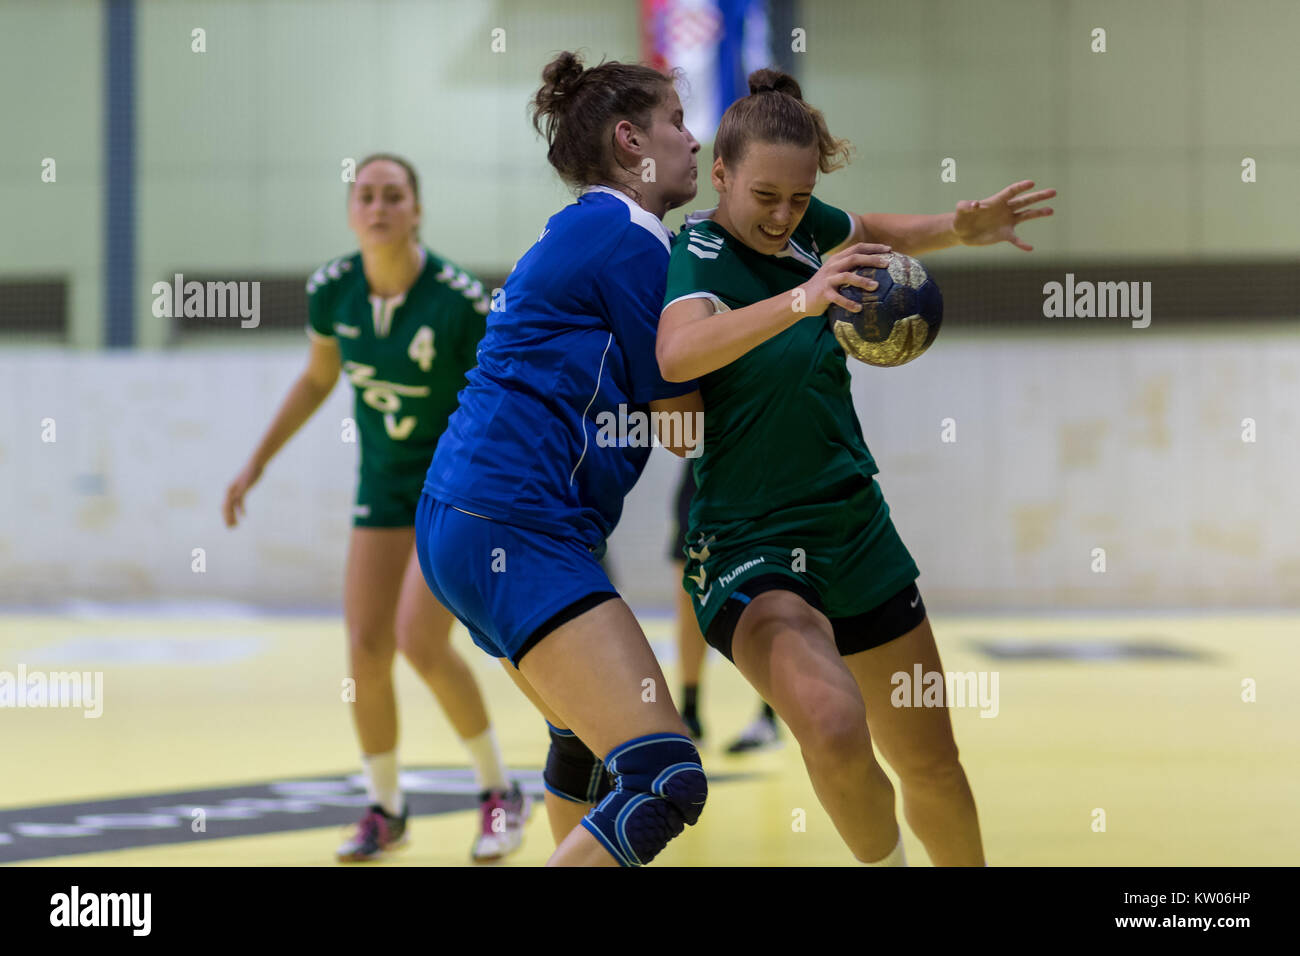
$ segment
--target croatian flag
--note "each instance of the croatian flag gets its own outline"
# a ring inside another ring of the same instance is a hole
[[[754,70],[773,65],[771,54],[768,0],[641,0],[642,62],[664,72],[679,67],[685,74],[685,83],[679,86],[687,127],[700,142],[712,141],[723,111],[738,98],[748,94],[747,75]]]

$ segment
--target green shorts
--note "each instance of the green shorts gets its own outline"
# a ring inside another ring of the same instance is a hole
[[[852,617],[873,610],[920,576],[914,561],[893,527],[888,506],[877,483],[871,477],[858,477],[848,484],[828,491],[823,501],[797,505],[764,516],[760,521],[749,520],[712,524],[706,521],[691,527],[683,584],[691,598],[701,632],[706,634],[719,609],[742,584],[759,575],[783,574],[812,587],[821,599],[824,612],[829,618]]]
[[[414,527],[415,515],[427,471],[426,464],[382,471],[361,466],[353,513],[353,526],[378,528],[401,527]]]

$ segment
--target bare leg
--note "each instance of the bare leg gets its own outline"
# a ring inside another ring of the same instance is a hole
[[[412,548],[406,567],[396,618],[397,645],[433,693],[459,737],[469,739],[479,736],[489,727],[489,719],[480,689],[467,662],[453,647],[450,639],[454,618],[433,596],[424,580],[416,554]]]
[[[548,635],[521,659],[519,670],[546,705],[598,755],[604,755],[631,738],[657,733],[687,735],[661,670],[635,617],[622,599],[611,599],[575,618]],[[549,861],[549,865],[595,865],[614,866],[618,863],[584,827],[577,826],[565,837]]]
[[[853,677],[839,656],[829,620],[792,592],[775,590],[757,595],[741,615],[733,639],[733,656],[740,671],[786,723],[799,744],[814,790],[850,850],[862,863],[882,860],[893,850],[899,838],[892,785],[874,757],[862,697]]]
[[[554,841],[557,845],[575,828],[594,804],[580,803],[567,800],[547,791],[543,797]],[[523,676],[506,658],[499,658],[500,662],[505,670],[519,688],[545,718],[549,722],[554,726],[565,729],[562,721],[545,703]]]
[[[392,677],[393,658],[396,651],[395,618],[402,578],[414,540],[414,528],[354,528],[351,534],[345,573],[345,617],[349,641],[350,672],[357,686],[353,717],[363,754],[371,755],[388,753],[396,747],[398,734],[396,703]]]
[[[882,755],[900,776],[904,816],[936,866],[962,865],[979,866],[985,864],[975,801],[959,759],[946,699],[940,707],[894,707],[891,703],[894,673],[912,674],[915,663],[920,663],[923,673],[944,673],[928,618],[913,630],[894,641],[844,659],[862,691],[869,726]]]

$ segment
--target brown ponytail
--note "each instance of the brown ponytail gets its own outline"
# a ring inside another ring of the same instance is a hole
[[[576,189],[609,179],[614,157],[612,126],[623,118],[644,129],[650,128],[652,110],[662,103],[672,88],[673,78],[646,66],[609,61],[585,70],[577,54],[565,51],[547,64],[542,73],[543,84],[531,103],[534,127],[549,143],[547,159],[564,180]]]
[[[721,158],[725,165],[733,166],[741,160],[751,142],[784,143],[799,146],[816,146],[819,154],[819,170],[824,173],[840,168],[849,161],[852,147],[849,141],[832,137],[821,112],[803,101],[800,86],[792,76],[778,70],[760,69],[750,74],[748,80],[750,95],[731,104],[720,121],[713,148],[714,160]]]

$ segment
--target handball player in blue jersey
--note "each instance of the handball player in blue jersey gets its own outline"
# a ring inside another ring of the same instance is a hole
[[[550,163],[579,196],[549,220],[537,241],[517,263],[489,314],[477,361],[433,457],[417,512],[417,547],[425,579],[435,596],[463,622],[479,647],[497,658],[550,723],[551,747],[545,772],[548,812],[558,845],[551,864],[632,866],[647,863],[702,812],[708,786],[700,762],[644,633],[598,563],[624,503],[652,451],[647,425],[701,412],[695,382],[667,383],[654,358],[657,322],[664,295],[670,240],[662,215],[696,196],[696,141],[686,128],[673,79],[645,66],[607,62],[589,69],[567,51],[546,66],[533,106],[534,126],[548,139]],[[664,430],[658,438],[679,456],[687,454],[686,429]],[[629,421],[625,435],[613,442],[604,421]]]

